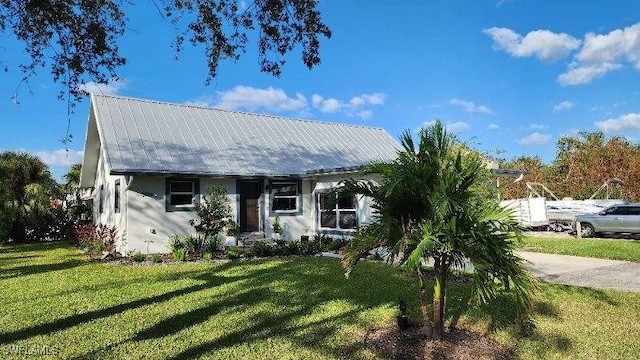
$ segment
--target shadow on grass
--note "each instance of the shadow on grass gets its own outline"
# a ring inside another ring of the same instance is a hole
[[[29,327],[15,331],[6,333],[0,333],[0,345],[8,344],[17,341],[40,335],[44,335],[58,331],[64,330],[93,320],[110,316],[129,310],[149,305],[166,301],[178,296],[183,296],[187,294],[226,283],[239,280],[239,278],[231,279],[227,277],[222,278],[208,275],[204,282],[200,284],[178,289],[155,296],[140,299],[109,307],[86,312],[60,319],[47,323]],[[219,270],[223,270],[226,266],[222,265]]]
[[[56,263],[50,263],[20,266],[0,269],[0,279],[8,279],[23,276],[38,274],[43,273],[47,273],[74,268],[79,266],[86,265],[86,261],[74,259],[76,260],[72,260]]]

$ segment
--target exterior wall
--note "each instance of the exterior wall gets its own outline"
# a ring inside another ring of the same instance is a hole
[[[192,219],[196,219],[194,211],[166,211],[166,181],[166,177],[136,176],[133,180],[129,189],[124,193],[127,210],[127,251],[139,251],[145,253],[164,253],[169,251],[167,245],[169,237],[176,234],[186,235],[190,234],[195,235],[195,229],[188,223]],[[200,179],[200,197],[208,192],[206,190],[209,185],[216,184],[223,186],[227,189],[230,203],[232,207],[232,214],[237,214],[236,204],[237,200],[235,180],[231,179]]]
[[[318,233],[324,233],[334,236],[350,236],[354,234],[356,230],[335,230],[321,229],[318,220],[318,208],[316,198],[317,193],[323,191],[328,191],[337,186],[339,182],[355,174],[335,174],[333,175],[318,176],[311,179],[305,179],[301,181],[302,201],[302,214],[296,215],[280,214],[280,219],[283,230],[283,237],[287,240],[295,240],[299,239],[301,235],[310,235]],[[365,197],[358,197],[357,212],[358,224],[364,224],[371,220],[371,216],[370,199]],[[266,214],[264,221],[265,235],[272,236],[272,227],[276,214],[269,212],[270,200],[270,196],[269,192],[265,190],[265,201],[263,204],[266,210],[264,214]],[[365,179],[375,180],[375,177],[370,176]]]
[[[189,224],[189,220],[197,218],[193,211],[166,211],[166,178],[159,176],[135,176],[128,190],[123,177],[121,188],[122,198],[121,205],[125,220],[119,220],[117,214],[109,215],[103,214],[102,218],[113,216],[115,222],[125,233],[126,243],[121,252],[163,253],[169,251],[167,245],[169,237],[176,234],[187,235],[196,235],[194,228]],[[327,191],[352,174],[338,175],[321,176],[301,180],[301,203],[302,211],[296,214],[279,214],[285,240],[298,240],[301,235],[311,235],[320,232],[335,236],[351,236],[355,231],[343,230],[323,230],[319,228],[316,194],[321,191]],[[200,178],[200,197],[206,194],[208,185],[219,184],[227,189],[229,200],[236,222],[238,222],[239,210],[239,196],[236,190],[237,179],[220,179]],[[261,221],[261,230],[268,237],[272,236],[272,226],[276,215],[270,211],[271,200],[269,189],[269,181],[265,180],[259,201]],[[371,214],[369,198],[359,198],[357,209],[358,224],[363,224],[369,221]],[[104,193],[112,194],[113,189],[113,181],[120,177],[110,176],[102,177],[112,191]],[[113,202],[109,201],[111,212],[113,209]]]
[[[116,245],[118,251],[123,252],[123,241],[126,237],[126,233],[122,208],[123,208],[123,200],[122,196],[125,182],[123,176],[114,176],[108,175],[109,171],[103,157],[102,152],[100,152],[97,169],[93,199],[94,202],[93,213],[94,224],[103,224],[111,227],[115,227],[118,231],[118,237]],[[121,195],[120,204],[120,213],[115,213],[115,186],[116,180],[120,180],[120,191]],[[100,212],[100,203],[102,200],[102,212]]]

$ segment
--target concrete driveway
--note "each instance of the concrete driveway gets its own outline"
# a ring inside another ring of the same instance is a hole
[[[538,253],[522,251],[517,251],[518,255],[525,259],[525,267],[531,271],[536,277],[542,281],[561,284],[596,288],[620,290],[640,293],[640,263],[573,256]]]

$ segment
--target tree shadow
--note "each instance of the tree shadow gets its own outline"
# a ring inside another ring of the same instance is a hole
[[[6,344],[40,335],[44,335],[58,331],[64,330],[93,320],[110,316],[129,310],[149,305],[167,301],[173,298],[231,282],[240,280],[245,277],[240,276],[236,277],[219,277],[208,273],[206,277],[195,277],[199,280],[204,280],[204,282],[199,284],[181,288],[151,297],[147,297],[128,302],[105,308],[98,309],[63,318],[47,323],[29,327],[6,333],[0,333],[0,345]],[[216,271],[224,271],[228,266],[223,265]]]
[[[0,269],[0,279],[7,279],[43,273],[47,273],[74,268],[79,266],[83,266],[87,264],[86,261],[74,259],[72,260],[56,263],[50,263],[20,266]]]

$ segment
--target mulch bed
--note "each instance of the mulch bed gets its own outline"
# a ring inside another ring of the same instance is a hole
[[[474,333],[462,330],[454,329],[447,332],[442,340],[426,341],[424,331],[419,327],[414,327],[400,332],[397,326],[391,326],[370,330],[365,337],[365,346],[373,351],[381,359],[420,359],[449,360],[508,360],[515,359],[515,355],[512,350],[487,337]]]

